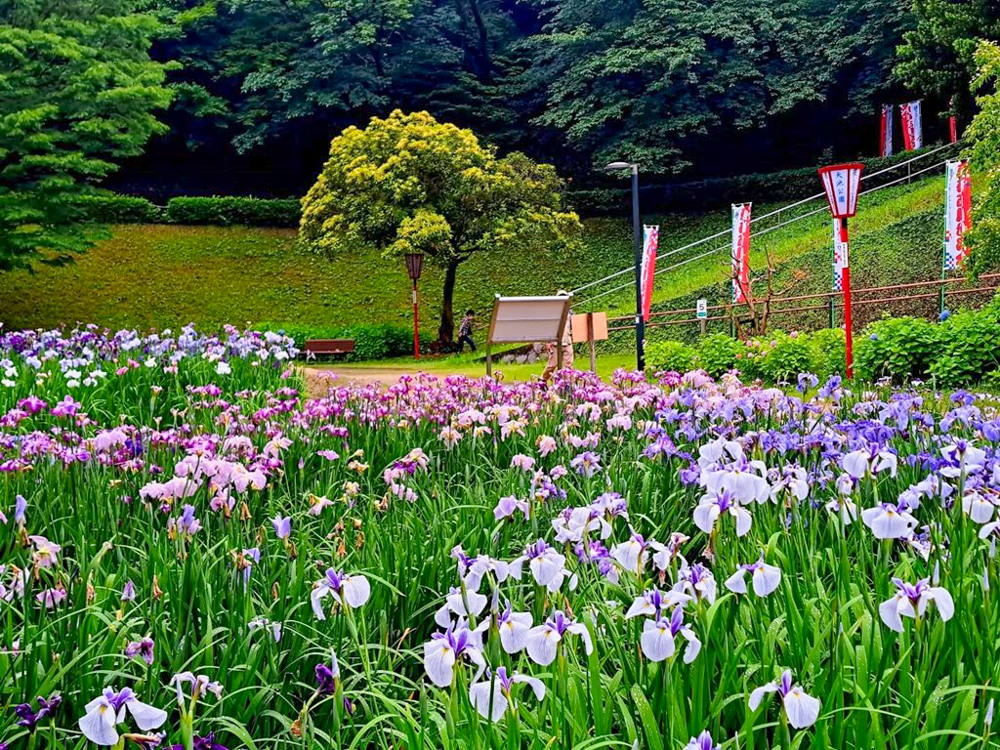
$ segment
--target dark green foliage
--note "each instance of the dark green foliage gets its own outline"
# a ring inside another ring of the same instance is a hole
[[[61,264],[89,248],[100,233],[86,222],[87,215],[77,198],[94,190],[94,185],[116,169],[118,160],[138,154],[149,138],[164,129],[153,113],[169,104],[169,93],[164,87],[164,67],[150,60],[148,52],[152,38],[161,28],[151,16],[133,12],[134,4],[126,0],[106,0],[97,4],[80,0],[57,0],[40,4],[31,0],[11,0],[0,4],[0,196],[0,271],[41,263]]]
[[[923,318],[899,317],[877,321],[867,326],[861,334],[855,337],[855,358],[857,374],[862,378],[872,380],[889,377],[899,382],[926,378],[931,364],[940,353],[944,328]]]
[[[640,202],[645,212],[675,209],[693,206],[705,208],[723,206],[752,199],[755,204],[801,199],[816,194],[819,188],[817,168],[810,167],[764,173],[640,188]],[[569,191],[567,201],[582,215],[621,214],[629,208],[630,194],[629,188]],[[919,151],[902,152],[888,157],[875,157],[861,160],[865,166],[864,174],[873,174],[917,156],[928,147]],[[865,185],[866,189],[901,177],[898,170],[876,178]]]
[[[166,210],[170,223],[200,225],[226,225],[230,224],[252,226],[297,227],[301,216],[301,203],[296,199],[263,199],[244,197],[214,197],[179,197],[169,200]]]
[[[904,43],[899,47],[896,73],[914,90],[934,97],[946,107],[953,96],[958,116],[964,123],[972,112],[970,86],[980,64],[973,59],[980,40],[1000,40],[1000,4],[993,0],[912,0],[912,14],[915,22],[914,28],[904,34]]]
[[[1000,45],[983,42],[975,55],[980,70],[974,86],[980,94],[976,101],[980,108],[966,135],[971,142],[970,156],[977,187],[977,198],[973,208],[972,231],[965,237],[970,249],[970,268],[974,274],[979,274],[1000,264]]]

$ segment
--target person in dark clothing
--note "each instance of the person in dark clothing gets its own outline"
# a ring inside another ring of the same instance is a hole
[[[469,308],[461,321],[458,332],[458,336],[459,354],[463,351],[465,345],[467,342],[472,352],[476,352],[476,345],[472,337],[472,330],[475,318],[475,312]]]

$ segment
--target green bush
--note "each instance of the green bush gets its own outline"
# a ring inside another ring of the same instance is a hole
[[[807,335],[798,333],[789,334],[779,330],[774,332],[769,338],[766,352],[759,365],[760,376],[766,381],[772,383],[778,383],[782,382],[795,383],[799,374],[809,371],[812,357]]]
[[[742,343],[723,333],[718,333],[707,336],[701,341],[699,349],[699,358],[702,369],[714,377],[718,377],[735,367],[739,367],[738,358],[742,359],[747,349]]]
[[[680,373],[685,373],[698,368],[698,359],[696,350],[692,347],[681,342],[671,340],[652,342],[646,350],[647,363],[657,371],[674,371]]]
[[[355,343],[355,352],[345,356],[342,361],[354,361],[375,360],[407,355],[412,353],[413,339],[412,329],[388,324],[362,324],[351,326],[328,326],[264,322],[253,327],[261,331],[270,330],[289,336],[294,340],[297,348],[302,350],[306,341],[310,339],[353,339]]]
[[[870,323],[856,339],[855,358],[858,377],[873,380],[889,376],[896,382],[907,382],[913,379],[923,379],[927,377],[931,364],[941,351],[943,327],[919,317],[907,317],[889,318]]]
[[[946,322],[936,327],[941,331],[939,351],[929,368],[939,385],[946,387],[954,387],[978,382],[991,372],[1000,368],[1000,300],[995,299],[978,311],[961,311],[951,315]]]
[[[301,214],[300,202],[295,199],[262,199],[247,197],[215,197],[177,197],[170,200],[167,206],[167,215],[172,223],[202,225],[228,225],[232,224],[254,226],[297,227]]]
[[[810,354],[810,360],[808,371],[814,373],[823,383],[833,375],[844,375],[846,341],[845,332],[841,327],[832,329],[824,329],[808,334],[807,338]]]
[[[82,208],[88,220],[101,223],[160,223],[166,219],[164,209],[144,198],[110,194],[81,196],[75,200],[77,205]]]

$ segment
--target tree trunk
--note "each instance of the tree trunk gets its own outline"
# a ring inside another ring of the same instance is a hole
[[[461,259],[451,259],[448,264],[445,277],[439,333],[439,341],[443,343],[452,342],[454,337],[454,325],[453,300],[457,269]]]

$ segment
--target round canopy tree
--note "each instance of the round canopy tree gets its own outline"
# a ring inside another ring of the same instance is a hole
[[[513,246],[547,248],[573,242],[580,232],[578,215],[563,209],[561,193],[563,184],[552,166],[537,164],[519,152],[499,159],[492,147],[483,146],[471,131],[438,122],[426,112],[404,114],[397,110],[384,119],[373,118],[365,129],[350,127],[332,141],[329,160],[303,201],[300,237],[315,249],[334,256],[360,246],[378,245],[386,256],[397,257],[409,252],[421,252],[445,270],[439,339],[450,342],[454,333],[453,296],[458,266],[476,252],[500,252]]]

